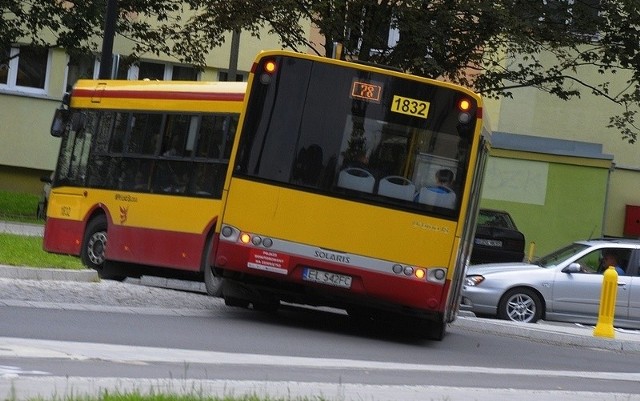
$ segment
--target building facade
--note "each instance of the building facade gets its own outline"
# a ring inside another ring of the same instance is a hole
[[[16,55],[6,66],[0,66],[0,137],[2,145],[0,149],[0,190],[39,194],[42,189],[40,177],[49,175],[55,166],[60,140],[52,137],[49,133],[54,110],[59,107],[63,96],[78,78],[98,78],[99,60],[97,56],[71,57],[62,49],[37,51],[28,46],[17,44],[7,51]],[[231,33],[224,44],[207,55],[205,71],[199,72],[191,66],[178,63],[170,58],[143,57],[133,65],[118,64],[117,79],[208,80],[212,81],[227,80],[231,51]],[[240,35],[237,69],[237,80],[246,80],[252,62],[259,51],[283,48],[275,37],[271,36],[265,31],[258,40],[248,35]],[[127,41],[117,37],[114,46],[114,55],[129,54],[131,50]]]

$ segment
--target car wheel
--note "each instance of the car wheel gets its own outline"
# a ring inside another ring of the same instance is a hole
[[[107,221],[105,216],[100,215],[90,221],[86,229],[81,252],[81,260],[86,266],[101,273],[105,264],[105,254],[107,243]]]
[[[509,320],[517,322],[529,323],[533,323],[539,320],[542,314],[542,304],[539,296],[532,290],[525,288],[516,288],[507,292],[502,298],[498,307],[498,316],[500,319]]]

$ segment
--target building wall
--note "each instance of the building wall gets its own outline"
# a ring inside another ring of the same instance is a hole
[[[606,211],[607,214],[604,227],[604,234],[610,236],[623,236],[626,213],[626,205],[636,206],[640,206],[640,196],[639,192],[640,180],[640,171],[620,168],[617,168],[612,172],[609,187]]]
[[[601,236],[608,181],[610,162],[568,157],[547,155],[543,157],[534,153],[518,152],[507,152],[494,149],[488,161],[482,195],[481,207],[508,211],[523,234],[528,245],[525,253],[528,254],[530,244],[535,243],[534,256],[542,256],[574,240]]]
[[[39,178],[55,168],[60,140],[50,136],[49,131],[54,111],[60,104],[65,88],[67,56],[63,49],[54,49],[52,53],[49,78],[46,87],[46,95],[37,95],[0,89],[0,149],[0,190],[23,191],[39,194],[43,188]],[[262,39],[258,40],[247,33],[241,33],[237,68],[239,72],[248,72],[256,55],[262,50],[281,49],[282,47],[275,36],[269,35],[265,29],[261,34]],[[229,66],[231,46],[231,33],[222,47],[214,49],[206,58],[208,66],[201,75],[201,80],[218,80],[218,73],[222,70],[226,70]],[[131,48],[130,43],[117,36],[114,45],[114,54],[128,54]],[[176,59],[142,55],[141,59],[171,63],[177,63]]]
[[[490,100],[486,102],[487,110],[492,122],[494,130],[536,136],[589,142],[602,144],[603,152],[614,155],[614,167],[611,173],[611,183],[608,188],[604,189],[607,201],[604,207],[604,234],[612,236],[623,236],[624,211],[625,203],[633,202],[640,205],[640,172],[639,143],[631,144],[623,138],[619,131],[607,127],[610,117],[623,112],[623,108],[610,101],[595,96],[583,88],[581,97],[565,101],[541,91],[530,88],[514,90],[512,99]],[[578,72],[581,79],[588,82],[595,82],[609,79],[613,80],[611,93],[621,90],[627,78],[620,72],[614,76],[601,76],[594,70],[585,69]],[[582,218],[578,209],[566,211],[577,220]],[[587,233],[572,239],[585,238]]]

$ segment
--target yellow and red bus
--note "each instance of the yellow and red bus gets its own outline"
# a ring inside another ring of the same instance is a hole
[[[468,261],[489,136],[483,121],[482,97],[462,87],[369,65],[288,52],[273,51],[259,54],[251,69],[245,109],[238,129],[223,192],[221,217],[216,229],[214,273],[224,278],[223,293],[226,305],[274,310],[283,302],[338,307],[359,318],[399,321],[420,328],[425,337],[442,339],[447,323],[455,319],[465,267]]]
[[[58,111],[52,124],[52,135],[61,137],[61,146],[48,202],[44,241],[46,251],[80,256],[86,265],[97,270],[104,276],[127,276],[136,265],[152,267],[158,275],[183,272],[202,277],[210,254],[221,205],[221,196],[236,129],[243,106],[246,83],[225,82],[79,80]],[[206,288],[211,293],[218,291],[217,283],[209,279]]]

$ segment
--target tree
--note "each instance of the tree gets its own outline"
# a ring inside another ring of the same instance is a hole
[[[418,75],[449,80],[472,88],[488,97],[511,97],[516,88],[533,87],[566,100],[588,92],[620,105],[624,110],[621,114],[610,118],[610,126],[620,130],[623,137],[631,143],[636,142],[640,128],[635,119],[640,107],[640,63],[638,34],[640,30],[640,11],[637,0],[408,0],[290,0],[256,1],[219,0],[206,2],[197,30],[212,26],[222,30],[242,28],[257,33],[257,27],[269,25],[272,33],[279,35],[284,44],[304,51],[309,45],[316,53],[331,56],[335,42],[343,45],[343,57],[389,65]],[[625,90],[615,93],[610,90],[611,82],[605,78],[600,82],[586,82],[579,73],[586,68],[593,68],[603,74],[628,76]],[[322,44],[310,44],[299,24],[300,20],[310,20],[327,40]],[[387,41],[389,29],[399,33],[398,41]]]
[[[207,52],[223,43],[226,32],[241,29],[258,38],[262,27],[278,36],[284,46],[303,51],[309,48],[321,55],[331,55],[335,42],[343,45],[343,57],[390,65],[418,75],[449,80],[470,87],[488,97],[510,97],[516,88],[533,87],[566,100],[579,96],[586,91],[620,105],[624,111],[610,120],[610,126],[619,129],[625,139],[634,144],[640,131],[636,118],[640,103],[640,63],[638,34],[640,30],[640,10],[637,0],[422,0],[193,0],[120,0],[117,34],[132,41],[134,58],[143,53],[166,54],[188,63],[203,65]],[[98,51],[106,0],[69,1],[53,0],[0,0],[3,14],[0,23],[0,44],[4,47],[21,41],[42,46],[59,46],[74,51]],[[610,81],[586,82],[579,73],[586,68],[596,68],[604,77],[613,74],[628,76],[626,90],[613,93]],[[311,21],[325,38],[325,43],[310,43],[303,21]],[[398,34],[397,40],[386,40],[390,29]]]

